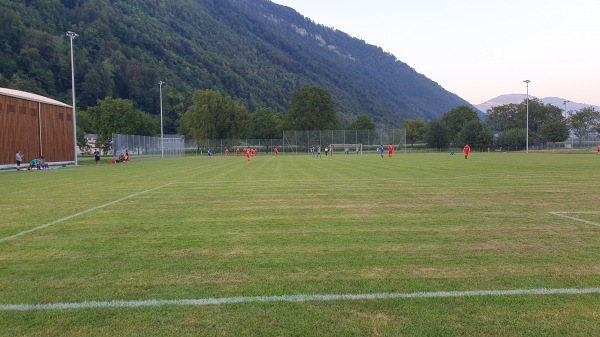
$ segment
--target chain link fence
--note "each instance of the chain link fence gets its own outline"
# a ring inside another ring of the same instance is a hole
[[[130,156],[162,157],[175,157],[187,155],[205,155],[209,149],[213,155],[235,154],[237,148],[241,151],[245,148],[254,148],[260,153],[272,154],[275,147],[282,154],[309,154],[311,147],[333,147],[334,153],[341,153],[347,148],[352,152],[356,148],[360,148],[360,152],[376,151],[379,146],[393,144],[396,150],[407,152],[431,152],[462,151],[462,147],[458,148],[436,149],[426,148],[423,143],[406,147],[406,129],[393,129],[391,130],[340,130],[284,131],[281,139],[206,139],[198,141],[184,139],[183,136],[175,135],[166,136],[161,143],[161,137],[155,137],[113,134],[113,154],[115,158],[127,150]],[[529,151],[556,150],[595,150],[600,143],[600,138],[592,136],[580,139],[574,136],[563,142],[529,145]],[[471,148],[476,152],[521,151],[526,151],[524,146],[511,147]]]
[[[218,154],[233,153],[236,149],[251,148],[257,149],[259,153],[272,153],[274,148],[278,148],[280,154],[308,154],[311,147],[333,147],[333,151],[343,152],[345,147],[353,151],[357,146],[363,151],[376,150],[378,146],[393,144],[396,149],[406,149],[406,132],[404,128],[385,131],[359,130],[324,130],[302,131],[284,131],[281,139],[206,139],[197,141],[187,140],[185,144],[186,154],[204,155],[210,150],[212,155]]]

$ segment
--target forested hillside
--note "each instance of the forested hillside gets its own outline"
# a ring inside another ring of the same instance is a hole
[[[68,30],[80,35],[74,40],[75,80],[78,108],[86,109],[105,97],[133,99],[140,109],[156,115],[159,111],[159,80],[167,82],[163,90],[165,102],[166,132],[175,132],[179,115],[184,112],[194,89],[214,89],[245,103],[251,112],[262,106],[285,112],[292,92],[308,85],[317,85],[331,93],[337,104],[337,111],[350,115],[368,114],[375,122],[395,126],[403,119],[437,119],[451,109],[468,103],[417,72],[381,49],[341,32],[316,24],[293,10],[264,0],[131,0],[125,1],[103,0],[0,0],[0,86],[32,92],[70,103],[71,75]]]

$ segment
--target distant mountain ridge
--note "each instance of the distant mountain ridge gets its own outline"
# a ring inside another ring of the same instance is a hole
[[[487,110],[496,106],[508,104],[518,104],[522,102],[527,99],[527,94],[505,94],[491,99],[481,104],[475,105],[478,109],[484,112],[487,112]],[[590,106],[594,107],[596,110],[600,110],[600,106],[596,106],[591,104],[573,102],[567,99],[556,97],[546,97],[539,100],[547,105],[547,104],[551,104],[560,108],[563,109],[565,108],[564,102],[567,101],[566,108],[567,111],[577,111]],[[530,95],[529,98],[531,99],[536,98],[535,96]]]

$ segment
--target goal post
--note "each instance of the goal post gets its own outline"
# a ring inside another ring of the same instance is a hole
[[[363,153],[363,144],[361,143],[352,143],[346,144],[341,143],[337,144],[330,144],[329,146],[330,152],[333,156],[334,152],[336,154],[343,154],[350,155],[348,154],[362,155]]]

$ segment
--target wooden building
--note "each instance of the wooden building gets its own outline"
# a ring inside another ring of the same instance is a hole
[[[73,115],[73,111],[71,106],[55,100],[38,95],[11,89],[0,88],[0,167],[15,167],[15,155],[17,151],[21,151],[23,155],[23,166],[36,157],[43,156],[48,163],[63,163],[74,162],[75,153]]]

